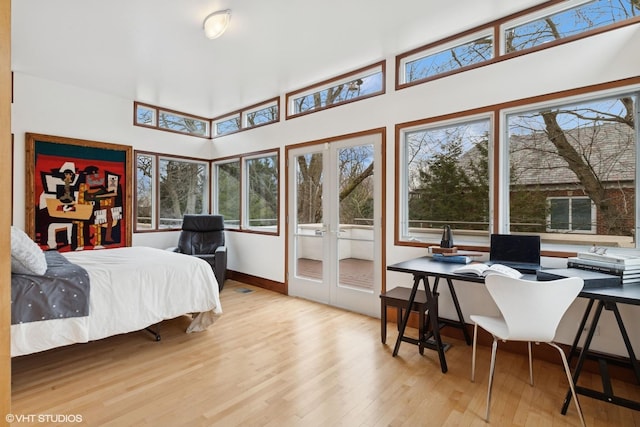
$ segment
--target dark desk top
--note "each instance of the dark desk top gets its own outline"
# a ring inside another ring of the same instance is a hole
[[[579,295],[581,297],[600,300],[604,301],[617,302],[635,305],[640,305],[640,284],[628,284],[618,287],[613,287],[597,288],[583,289]]]
[[[430,276],[439,277],[477,283],[484,283],[484,277],[479,277],[472,275],[455,273],[454,271],[463,264],[435,261],[428,256],[424,256],[387,266],[387,270],[407,273],[420,276]],[[629,284],[618,287],[611,287],[583,289],[579,295],[580,297],[605,301],[618,302],[635,305],[640,305],[640,284]],[[536,275],[524,275],[523,278],[529,280],[536,280]]]
[[[387,266],[387,270],[408,273],[416,275],[437,276],[445,278],[456,279],[479,283],[484,283],[484,277],[480,277],[473,275],[456,273],[453,271],[460,267],[464,264],[435,261],[427,256],[413,259]]]

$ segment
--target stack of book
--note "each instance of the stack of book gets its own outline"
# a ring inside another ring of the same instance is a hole
[[[600,272],[620,276],[623,285],[627,284],[640,283],[640,256],[630,256],[618,254],[598,254],[590,252],[579,252],[576,257],[568,257],[567,268],[575,268]]]
[[[472,260],[470,256],[462,255],[451,254],[437,253],[432,254],[432,259],[436,261],[452,263],[463,264],[469,264]]]

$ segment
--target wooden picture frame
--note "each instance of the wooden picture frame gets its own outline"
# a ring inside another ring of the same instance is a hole
[[[61,251],[97,249],[131,246],[132,228],[132,146],[30,133],[25,133],[26,157],[26,231],[43,250],[55,249]]]

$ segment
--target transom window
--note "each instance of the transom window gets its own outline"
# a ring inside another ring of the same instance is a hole
[[[547,7],[534,6],[530,8],[479,26],[412,50],[396,56],[396,88],[401,89],[493,63],[502,59],[528,53],[548,47],[590,36],[640,22],[640,2],[636,0],[571,0],[561,1],[546,1]]]
[[[503,52],[507,53],[525,50],[550,42],[574,36],[589,31],[636,17],[640,14],[640,3],[633,0],[594,0],[588,1],[582,0],[561,2],[560,4],[521,18],[504,26],[504,41]]]
[[[287,101],[287,117],[293,117],[315,111],[321,110],[368,97],[383,94],[385,90],[385,62],[382,62],[329,80],[297,91],[291,92],[286,95]]]
[[[280,98],[274,98],[274,99],[248,107],[244,109],[213,119],[212,121],[214,129],[214,137],[218,137],[229,134],[256,127],[261,126],[279,121],[279,108]]]
[[[493,59],[494,55],[494,40],[490,28],[481,32],[477,32],[464,38],[457,39],[449,43],[438,44],[435,48],[426,48],[415,53],[399,57],[400,63],[399,71],[401,75],[399,79],[400,84],[420,81],[435,76],[466,68]]]
[[[240,115],[238,114],[233,116],[213,121],[214,129],[214,136],[222,136],[231,133],[238,132],[241,128],[241,122]]]
[[[157,107],[151,105],[134,102],[134,124],[140,126],[148,127],[195,136],[207,138],[210,136],[210,123],[209,119],[199,117]]]

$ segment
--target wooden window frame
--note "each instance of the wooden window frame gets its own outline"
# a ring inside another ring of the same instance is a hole
[[[285,94],[286,114],[286,120],[299,117],[358,101],[385,94],[386,92],[386,61],[384,60],[331,78],[287,93]],[[373,93],[360,96],[355,98],[342,101],[310,110],[298,113],[292,112],[292,104],[296,96],[307,93],[316,93],[334,86],[348,80],[353,80],[368,75],[370,75],[365,72],[379,68],[382,75],[381,83],[381,90]]]
[[[210,170],[214,171],[216,164],[221,164],[237,160],[240,162],[240,192],[239,196],[240,204],[240,210],[239,214],[240,222],[237,227],[231,228],[225,228],[225,230],[236,232],[259,234],[273,236],[280,236],[281,224],[280,204],[281,196],[281,187],[282,171],[280,166],[281,160],[281,150],[279,146],[275,148],[263,150],[215,159],[211,161],[211,166]],[[248,186],[246,168],[246,159],[254,159],[262,156],[265,157],[269,155],[274,155],[277,157],[278,179],[278,192],[277,196],[278,202],[277,223],[275,232],[262,231],[244,224],[248,217],[246,213],[246,194],[248,194]],[[212,212],[217,214],[217,195],[212,197]],[[211,187],[213,195],[217,190],[217,182],[213,182],[214,177],[217,174],[211,173],[212,183]]]

